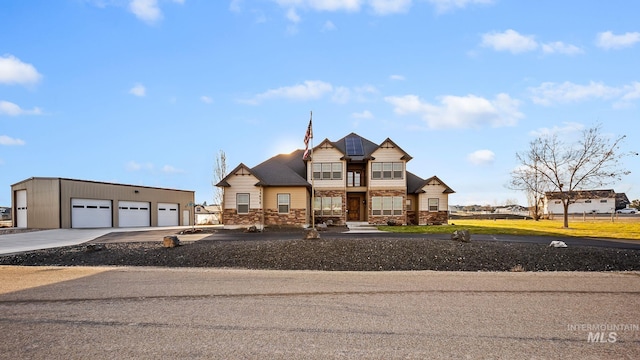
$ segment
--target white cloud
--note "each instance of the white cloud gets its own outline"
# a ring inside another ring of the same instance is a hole
[[[492,100],[473,95],[461,96],[455,96],[449,95],[440,97],[440,105],[435,105],[422,101],[418,96],[412,95],[384,97],[386,101],[394,106],[394,112],[399,115],[419,114],[429,127],[433,129],[452,128],[475,128],[485,126],[499,127],[516,125],[519,119],[525,117],[518,109],[521,101],[511,98],[508,94],[500,93]]]
[[[548,136],[556,134],[567,134],[579,132],[584,129],[584,125],[579,123],[573,122],[564,122],[562,126],[555,126],[551,128],[546,127],[531,131],[530,135],[537,137],[544,136]]]
[[[125,168],[129,171],[151,170],[153,170],[154,165],[150,163],[146,163],[142,164],[134,161],[129,161],[125,166]]]
[[[385,15],[397,13],[404,13],[408,11],[412,4],[412,0],[369,0],[369,4],[375,13],[379,15]]]
[[[390,80],[397,81],[404,81],[405,79],[406,78],[402,75],[400,75],[394,74],[394,75],[389,76]]]
[[[250,105],[257,105],[267,100],[283,99],[295,101],[302,101],[317,100],[326,96],[330,97],[330,100],[335,103],[344,104],[351,102],[368,102],[372,94],[377,94],[378,90],[375,86],[367,85],[352,88],[341,86],[334,86],[329,83],[317,80],[309,80],[300,84],[271,89],[256,95],[249,99],[238,100],[238,102]]]
[[[241,12],[242,8],[242,4],[243,0],[232,0],[229,6],[230,11],[235,12]]]
[[[345,11],[352,12],[359,11],[364,0],[273,0],[279,5],[286,8],[290,8],[294,7],[299,8],[307,8],[318,11]]]
[[[269,90],[255,96],[251,99],[242,101],[241,102],[253,105],[256,105],[266,100],[279,99],[284,99],[297,101],[316,100],[333,91],[333,87],[331,84],[321,81],[305,81],[304,83],[291,86],[287,86]]]
[[[497,51],[508,51],[515,54],[525,52],[536,50],[538,46],[534,36],[530,35],[526,36],[520,34],[512,29],[509,29],[502,33],[496,32],[486,33],[482,35],[482,39],[481,46],[492,48]]]
[[[493,4],[495,0],[427,0],[433,5],[434,5],[438,13],[443,13],[457,9],[463,9],[469,5],[473,5],[477,4],[486,5]]]
[[[529,88],[534,103],[541,105],[548,106],[557,103],[566,103],[583,101],[591,99],[608,99],[620,96],[624,92],[632,93],[634,89],[630,87],[626,88],[616,88],[604,85],[605,84],[591,81],[588,85],[581,85],[568,82],[561,83],[546,82],[535,88]]]
[[[323,25],[322,30],[323,32],[336,30],[337,28],[334,23],[330,21],[326,21]]]
[[[146,96],[146,89],[143,85],[138,83],[139,84],[134,85],[129,91],[130,94],[140,97],[142,97]]]
[[[9,136],[4,135],[0,135],[0,145],[9,146],[21,146],[26,144],[24,140],[9,137]]]
[[[607,50],[612,49],[619,49],[632,46],[639,42],[640,42],[640,32],[628,32],[624,34],[618,35],[613,34],[611,31],[605,31],[607,32],[598,33],[596,37],[596,45],[599,47]]]
[[[32,115],[41,115],[42,111],[36,107],[31,110],[27,110],[23,109],[18,105],[11,102],[5,101],[0,101],[0,116],[5,115],[9,116]]]
[[[168,165],[164,165],[161,170],[162,172],[170,174],[180,173],[184,172],[183,170],[175,168],[175,167]]]
[[[33,65],[24,62],[12,55],[0,56],[0,83],[12,85],[10,84],[33,84],[39,82],[42,76]]]
[[[370,111],[366,110],[365,111],[358,113],[354,113],[350,116],[353,118],[358,119],[369,119],[373,118],[373,114]]]
[[[467,160],[471,163],[475,165],[485,165],[493,163],[495,159],[495,153],[490,150],[483,149],[485,150],[478,150],[472,153],[467,156]]]
[[[200,100],[205,103],[208,104],[209,104],[213,103],[213,99],[211,97],[207,96],[204,96],[204,95],[200,97]]]
[[[157,0],[132,0],[129,4],[129,10],[138,18],[143,21],[151,24],[157,22],[163,18],[162,12],[158,6]]]
[[[573,55],[585,53],[582,49],[574,45],[568,44],[558,41],[555,42],[547,43],[542,44],[542,48],[543,52],[548,54],[557,53],[569,55]]]
[[[286,17],[288,20],[294,23],[299,23],[301,20],[300,16],[299,16],[294,8],[290,8],[287,12]]]

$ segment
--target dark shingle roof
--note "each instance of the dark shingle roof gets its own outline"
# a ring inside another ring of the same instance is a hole
[[[448,194],[456,192],[452,189],[436,176],[433,176],[427,179],[423,179],[419,177],[408,171],[407,172],[407,193],[416,194],[424,192],[423,188],[429,183],[434,180],[441,184],[446,189],[442,192]]]
[[[306,179],[306,167],[302,157],[304,150],[297,150],[289,154],[280,154],[273,157],[252,168],[250,172],[260,179],[257,185],[266,186],[310,186]]]

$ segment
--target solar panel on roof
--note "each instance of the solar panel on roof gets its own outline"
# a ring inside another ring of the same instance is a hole
[[[357,137],[347,137],[345,139],[346,151],[348,156],[363,156],[364,152],[362,143],[361,138]]]

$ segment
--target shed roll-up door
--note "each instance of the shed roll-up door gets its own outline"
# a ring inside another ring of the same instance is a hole
[[[150,204],[147,202],[119,201],[118,217],[119,227],[150,227]]]
[[[158,226],[179,226],[179,209],[177,203],[158,203]]]
[[[71,199],[71,222],[72,228],[95,228],[112,227],[112,207],[111,200],[83,199],[75,199]]]

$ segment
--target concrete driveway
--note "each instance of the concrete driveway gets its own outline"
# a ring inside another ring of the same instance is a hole
[[[35,231],[0,235],[0,254],[6,254],[66,246],[76,245],[91,241],[97,238],[113,233],[136,232],[145,238],[138,241],[145,241],[162,240],[162,233],[173,234],[182,229],[189,229],[192,227],[188,226],[186,227],[140,228],[110,228],[88,229],[58,229]],[[198,240],[210,234],[196,234],[192,235],[180,235],[180,241],[193,241]]]

